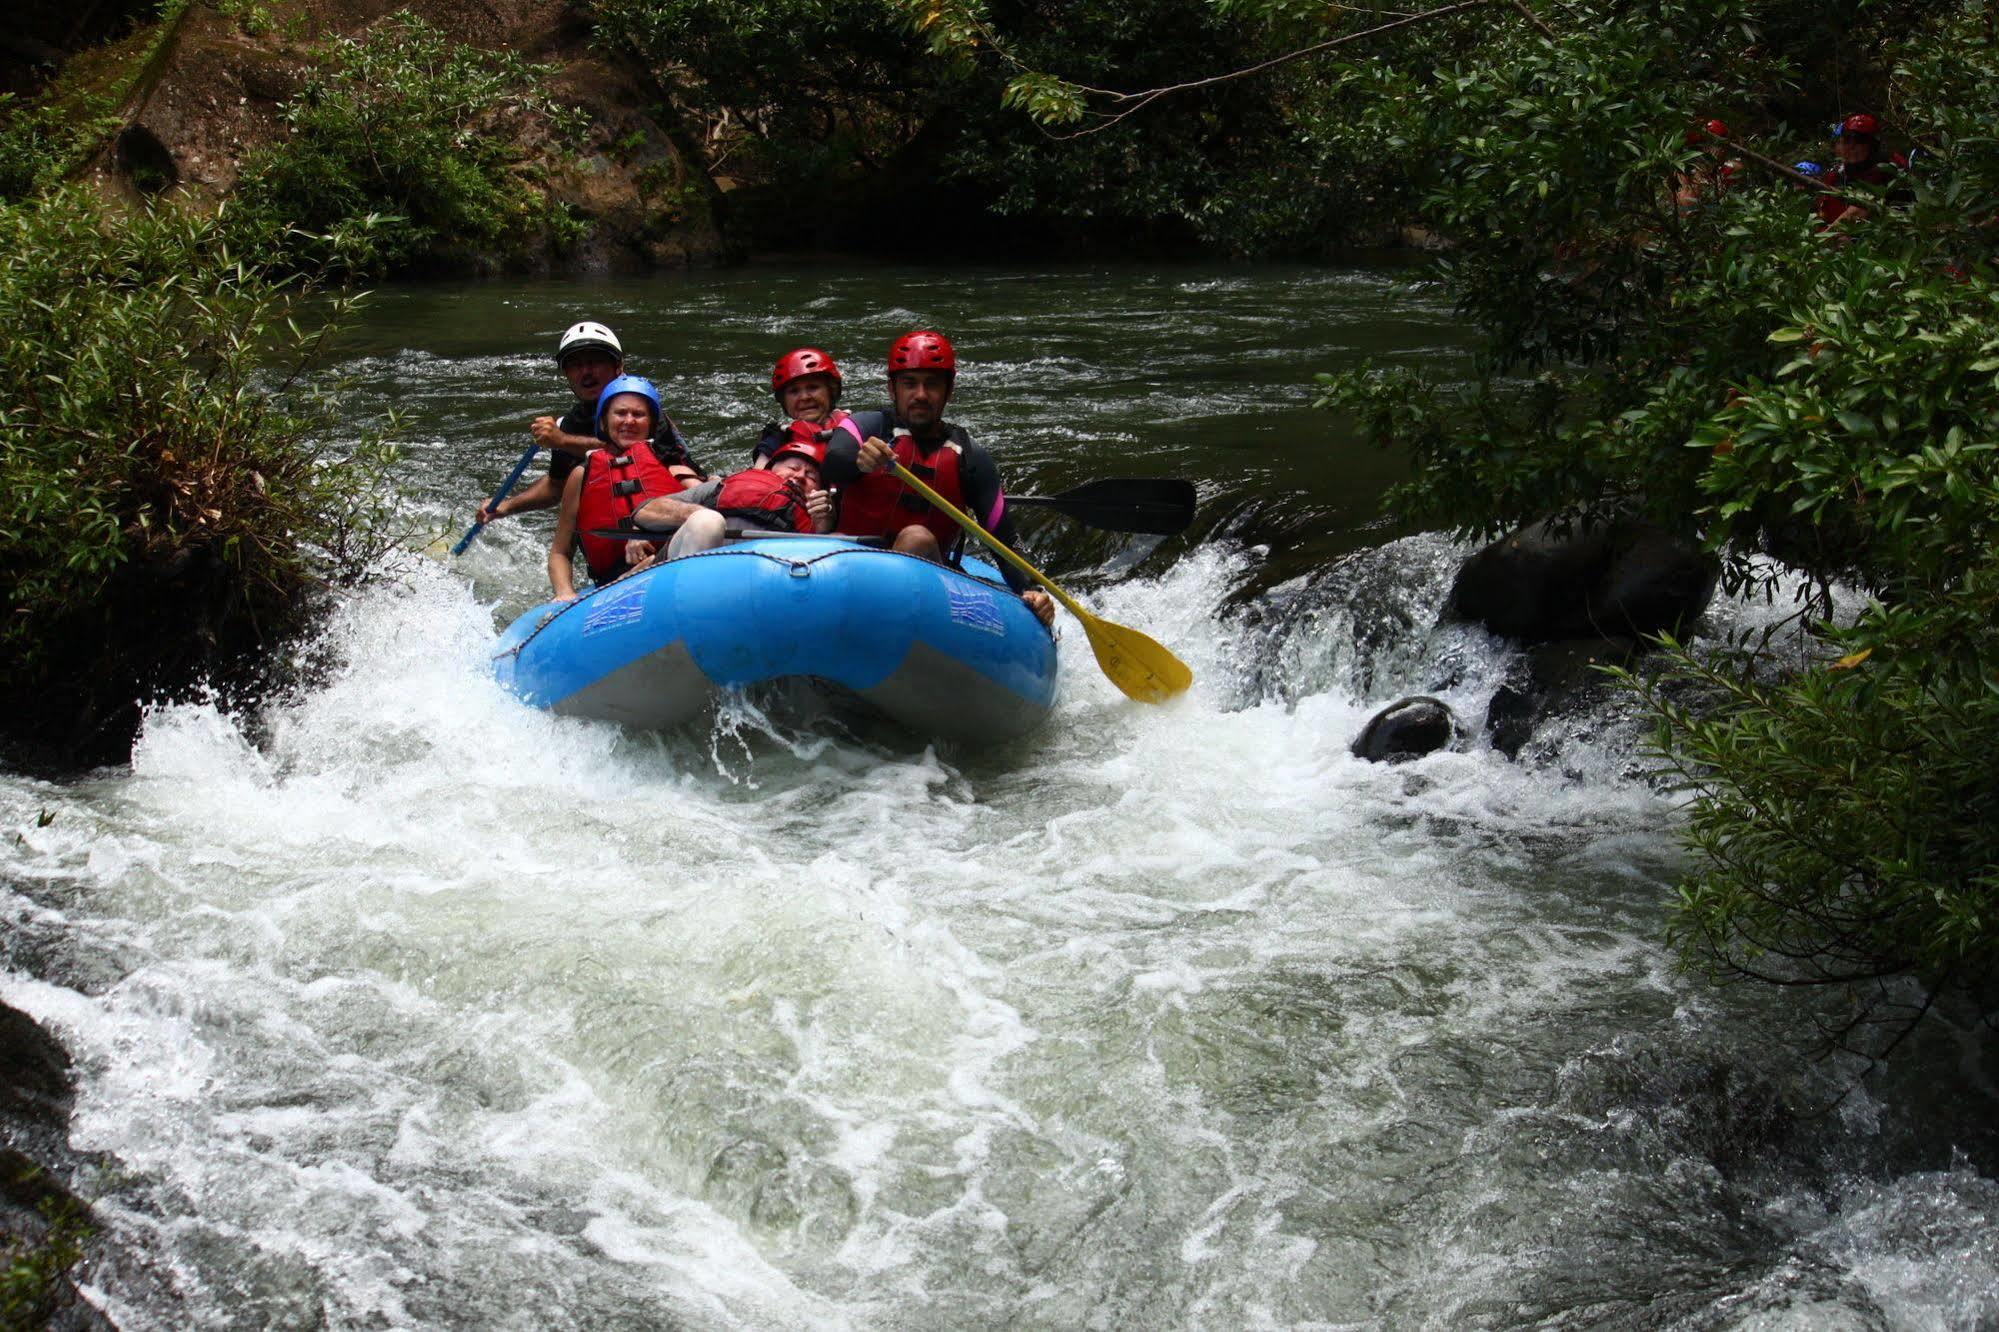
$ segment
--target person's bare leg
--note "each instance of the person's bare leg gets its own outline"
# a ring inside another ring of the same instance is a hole
[[[673,559],[714,549],[723,544],[726,533],[726,519],[717,511],[704,509],[684,520],[667,547],[667,559]]]
[[[927,527],[911,525],[902,529],[896,536],[892,549],[898,552],[911,554],[936,562],[942,562],[941,550],[936,537]]]

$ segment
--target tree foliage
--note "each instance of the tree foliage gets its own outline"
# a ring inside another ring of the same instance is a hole
[[[542,86],[553,71],[509,53],[488,52],[453,42],[432,24],[403,11],[359,37],[329,42],[322,61],[283,110],[289,138],[246,159],[236,198],[237,235],[246,246],[272,234],[282,238],[267,256],[295,267],[345,267],[394,273],[460,271],[487,261],[520,260],[574,241],[582,225],[553,200],[533,163],[532,147],[573,142],[580,129],[578,114],[549,98]]]
[[[360,576],[388,545],[385,450],[335,421],[330,401],[307,389],[299,375],[322,338],[323,305],[309,330],[295,323],[308,293],[240,262],[228,244],[226,222],[163,207],[125,217],[109,214],[72,188],[0,208],[0,318],[9,330],[0,361],[0,589],[11,612],[0,628],[0,672],[14,736],[77,757],[121,756],[136,700],[237,673],[248,654],[299,626],[317,588]]]
[[[893,0],[960,59],[1016,61],[1010,102],[1089,157],[1114,141],[1136,149],[1145,119],[1243,78],[1261,83],[1267,118],[1220,128],[1236,157],[1310,198],[1358,176],[1367,206],[1432,227],[1451,247],[1426,273],[1487,336],[1481,376],[1465,390],[1365,367],[1324,377],[1324,402],[1412,456],[1413,476],[1389,501],[1400,518],[1482,538],[1537,519],[1637,514],[1704,539],[1737,589],[1805,578],[1796,639],[1672,651],[1666,676],[1635,686],[1653,706],[1664,763],[1691,793],[1690,836],[1703,857],[1682,890],[1679,936],[1691,960],[1727,972],[1790,982],[1852,982],[1911,973],[1936,986],[1976,982],[1999,957],[1999,604],[1999,321],[1992,252],[1999,235],[1999,34],[1988,6],[1964,0],[1675,0],[1476,3],[1394,15],[1272,0],[1212,0],[1207,9],[1254,35],[1260,59],[1216,49],[1167,76],[1106,85],[1093,59],[983,0]],[[1788,162],[1830,158],[1826,124],[1863,108],[1884,118],[1888,147],[1916,150],[1893,188],[1842,187],[1866,213],[1826,227]],[[1240,247],[1266,250],[1287,232],[1238,205]],[[1331,222],[1300,203],[1289,221],[1304,232]],[[1837,619],[1834,588],[1860,599]]]
[[[887,195],[933,202],[946,190],[960,225],[925,242],[937,253],[1002,231],[981,220],[1004,217],[1011,235],[1095,237],[1124,248],[1136,236],[1245,253],[1324,248],[1328,231],[1361,215],[1360,195],[1300,190],[1293,164],[1317,159],[1267,85],[1232,84],[1167,100],[1120,135],[1057,140],[1035,122],[1075,122],[1083,104],[1078,81],[1171,79],[1189,68],[1256,59],[1296,24],[1224,12],[1194,0],[1002,0],[987,7],[874,0],[589,0],[604,42],[636,55],[703,130],[711,169],[737,183],[768,187],[782,210],[806,216],[859,199],[874,212],[876,233],[902,234],[879,218]],[[1336,184],[1370,174],[1343,159],[1320,173]]]

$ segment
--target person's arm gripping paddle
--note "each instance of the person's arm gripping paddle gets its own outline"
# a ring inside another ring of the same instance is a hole
[[[1070,595],[894,459],[887,463],[899,480],[945,513],[971,536],[1039,585],[1072,613],[1083,626],[1097,660],[1107,677],[1127,696],[1142,702],[1158,704],[1185,691],[1192,683],[1192,671],[1168,650],[1141,632],[1098,618],[1079,605]]]
[[[531,442],[521,455],[512,469],[494,493],[482,514],[489,514],[499,506],[512,491],[531,462],[539,447],[538,443]],[[481,516],[451,549],[453,557],[460,556],[479,535],[487,524],[489,518]]]

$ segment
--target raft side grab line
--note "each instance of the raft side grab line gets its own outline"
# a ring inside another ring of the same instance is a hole
[[[1024,734],[1045,719],[1054,701],[1057,655],[1054,639],[1026,603],[979,560],[957,567],[824,534],[798,535],[781,542],[750,541],[648,566],[567,603],[533,608],[509,624],[493,657],[495,677],[531,704],[555,712],[654,727],[676,725],[698,713],[718,692],[787,679],[820,680],[840,687],[849,705],[880,712],[927,737],[985,743]]]

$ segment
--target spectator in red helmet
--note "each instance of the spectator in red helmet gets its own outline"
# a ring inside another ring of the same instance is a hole
[[[792,350],[779,359],[772,372],[771,387],[786,424],[767,423],[753,452],[752,467],[764,468],[786,442],[821,442],[825,432],[846,414],[836,408],[843,388],[841,374],[831,356],[817,348],[805,347]]]
[[[547,472],[533,483],[496,504],[482,503],[476,514],[476,521],[487,524],[499,518],[552,507],[559,503],[565,482],[589,451],[599,446],[596,423],[599,397],[605,385],[622,373],[624,355],[618,337],[606,326],[591,320],[572,325],[559,339],[556,361],[576,400],[559,416],[552,414],[535,417],[528,428],[536,443],[550,452]],[[689,482],[700,479],[701,470],[688,453],[684,437],[670,418],[662,414],[654,447]]]
[[[1828,190],[1840,191],[1849,186],[1870,186],[1885,190],[1896,181],[1896,166],[1882,152],[1879,140],[1880,125],[1875,115],[1863,112],[1847,116],[1833,127],[1834,153],[1838,160],[1823,173],[1822,180]],[[1817,197],[1816,210],[1822,223],[1829,227],[1842,222],[1858,222],[1868,218],[1869,210],[1827,192]]]
[[[1741,161],[1727,158],[1725,141],[1730,137],[1729,126],[1717,119],[1709,119],[1684,134],[1685,146],[1701,148],[1702,157],[1675,179],[1674,202],[1681,213],[1689,212],[1725,189],[1741,169]]]
[[[820,469],[826,449],[819,443],[788,441],[779,445],[765,467],[749,468],[726,477],[702,482],[676,495],[651,499],[633,517],[639,529],[678,528],[666,549],[669,560],[720,547],[730,525],[772,531],[829,532],[833,525],[831,497],[822,487]]]
[[[889,537],[895,550],[942,562],[955,553],[964,535],[957,525],[885,469],[893,458],[1011,547],[1017,540],[1013,520],[1006,508],[1000,474],[992,456],[963,429],[943,418],[955,385],[955,351],[940,333],[924,330],[903,335],[890,348],[887,369],[893,413],[869,412],[847,416],[830,434],[824,471],[827,484],[839,491],[837,531],[849,535]],[[1004,563],[1000,573],[1046,626],[1053,623],[1053,600]]]

